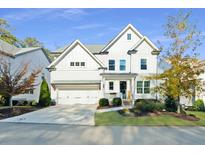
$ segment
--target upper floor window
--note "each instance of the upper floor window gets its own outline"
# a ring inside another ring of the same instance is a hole
[[[131,34],[129,32],[127,35],[127,40],[131,40]]]
[[[141,59],[141,70],[146,70],[147,68],[147,59]]]
[[[114,88],[114,83],[113,82],[109,82],[109,90],[113,90]]]
[[[126,60],[120,60],[120,71],[122,71],[126,70]]]
[[[115,60],[109,60],[109,70],[115,70]]]
[[[81,66],[85,66],[85,62],[81,62]]]
[[[75,65],[78,66],[81,64],[79,62],[75,62]]]
[[[74,62],[70,62],[70,66],[74,66]]]

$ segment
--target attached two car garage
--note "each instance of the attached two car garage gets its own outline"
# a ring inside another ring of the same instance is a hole
[[[60,104],[93,104],[97,103],[100,96],[100,83],[92,83],[76,84],[72,83],[74,84],[60,85],[56,86],[57,90],[57,103]]]

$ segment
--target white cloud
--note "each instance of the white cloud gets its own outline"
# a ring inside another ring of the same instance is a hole
[[[83,9],[22,9],[17,11],[3,15],[2,18],[4,18],[10,20],[28,20],[36,18],[44,17],[45,19],[58,18],[63,18],[71,20],[75,19],[82,16],[87,15],[87,11],[86,13]]]

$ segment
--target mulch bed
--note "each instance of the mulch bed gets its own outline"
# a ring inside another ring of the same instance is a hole
[[[117,106],[109,105],[110,106],[105,106],[103,107],[97,106],[97,110],[102,109],[107,109],[112,108],[119,107],[121,106]]]
[[[117,112],[121,113],[119,114],[129,117],[136,117],[149,116],[156,117],[154,116],[166,115],[170,115],[180,119],[191,121],[198,121],[201,119],[195,116],[196,115],[184,114],[180,114],[173,112],[156,112],[140,113],[136,113],[132,111],[134,110],[130,110],[130,112],[126,113],[122,112],[124,111],[122,110]]]
[[[7,107],[6,108],[4,107],[2,108],[0,108],[0,119],[3,119],[11,117],[20,115],[26,113],[38,110],[39,109],[41,108],[33,107],[11,107],[13,108]]]

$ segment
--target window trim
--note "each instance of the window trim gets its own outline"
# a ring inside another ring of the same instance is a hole
[[[109,81],[109,90],[114,90],[114,82],[113,81]]]
[[[137,94],[143,94],[143,81],[138,81],[137,82]],[[141,84],[141,86],[139,88],[138,83],[140,82]],[[138,92],[139,89],[142,89],[140,91],[142,92]]]
[[[85,63],[86,62],[80,62],[80,66],[85,67]],[[82,65],[83,63],[84,65]]]
[[[126,71],[126,60],[124,59],[120,59],[120,63],[119,68],[120,71]],[[124,61],[124,65],[121,65],[121,62]],[[125,68],[123,69],[121,69],[121,66]]]
[[[80,62],[75,62],[75,66],[79,66],[80,66]],[[77,65],[77,64],[78,64],[79,65]]]
[[[143,88],[144,94],[150,94],[150,81],[145,81],[144,80],[144,84]],[[149,86],[145,86],[145,84],[146,82],[149,83]],[[145,92],[145,89],[148,89],[148,92]]]
[[[115,60],[113,59],[109,59],[108,63],[109,67],[110,72],[111,71],[115,71]],[[110,63],[112,60],[114,63],[113,62],[114,66],[111,66]],[[110,67],[113,67],[113,69],[110,69]]]
[[[137,83],[136,90],[137,94],[150,94],[150,91],[151,87],[150,89],[151,85],[151,81],[150,80],[146,80],[144,81],[141,80],[137,81]],[[145,86],[146,81],[148,84],[149,82],[149,86]],[[138,86],[138,83],[141,82],[141,86]],[[145,89],[149,90],[148,91],[147,93]],[[140,89],[141,92],[137,91]]]

